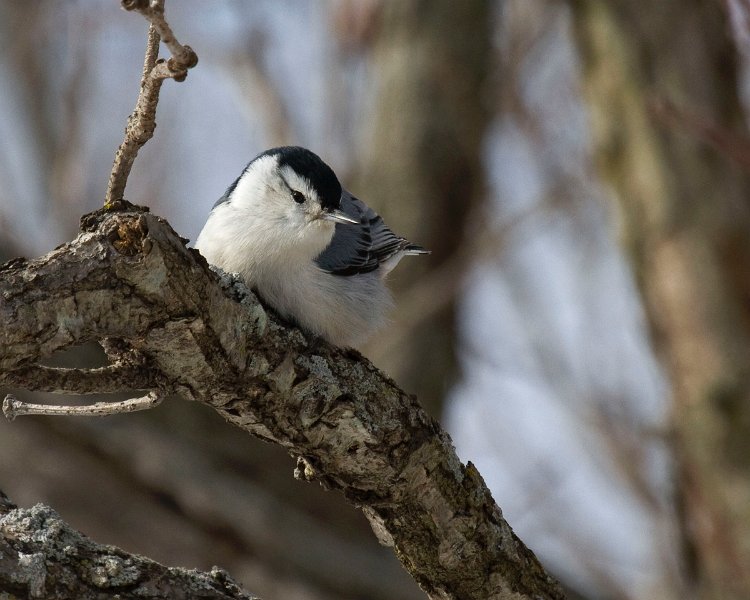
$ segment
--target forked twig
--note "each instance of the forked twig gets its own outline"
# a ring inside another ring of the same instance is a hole
[[[122,0],[121,5],[126,10],[134,10],[142,14],[150,23],[147,46],[139,95],[134,111],[128,118],[124,140],[116,152],[115,159],[109,179],[104,205],[109,208],[115,202],[122,199],[131,169],[139,150],[153,135],[156,125],[155,119],[160,89],[164,79],[170,78],[181,82],[187,77],[187,70],[195,66],[199,60],[193,49],[178,42],[165,18],[164,11],[164,0]],[[157,59],[160,38],[173,56],[167,60]]]

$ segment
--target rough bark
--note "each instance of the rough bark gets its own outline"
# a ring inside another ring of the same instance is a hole
[[[226,276],[219,280],[198,253],[186,246],[164,221],[141,210],[102,211],[84,219],[81,236],[35,261],[15,260],[0,268],[0,317],[5,325],[0,336],[0,369],[12,380],[14,370],[22,369],[27,384],[29,367],[63,347],[104,338],[122,338],[143,358],[143,381],[156,382],[157,389],[210,405],[233,424],[258,437],[281,445],[298,458],[297,476],[339,490],[365,513],[381,543],[392,546],[406,568],[431,598],[563,598],[558,586],[508,526],[475,467],[459,463],[447,434],[406,394],[355,351],[334,348],[281,323],[238,281]]]
[[[581,48],[599,166],[615,191],[621,210],[624,239],[633,260],[657,343],[667,363],[674,386],[674,419],[680,475],[679,486],[688,550],[686,554],[701,598],[747,598],[750,594],[750,444],[750,394],[748,360],[750,353],[750,263],[748,177],[730,159],[709,146],[723,146],[703,136],[706,131],[723,132],[724,142],[741,137],[747,126],[738,97],[738,63],[725,14],[718,3],[676,0],[653,3],[606,2],[573,0],[577,39]]]
[[[0,591],[21,598],[52,600],[102,600],[110,598],[177,599],[251,600],[255,597],[243,592],[224,571],[216,568],[209,573],[179,568],[166,567],[144,557],[126,553],[116,547],[96,544],[69,526],[49,507],[38,505],[30,509],[18,509],[0,491]]]

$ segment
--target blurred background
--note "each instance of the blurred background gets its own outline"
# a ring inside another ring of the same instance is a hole
[[[750,597],[750,177],[749,119],[750,0],[502,0],[333,0],[315,3],[298,0],[167,2],[168,16],[179,40],[194,47],[201,60],[184,83],[164,83],[154,136],[137,158],[125,197],[167,218],[179,233],[194,240],[214,202],[256,153],[282,143],[308,146],[330,163],[346,187],[378,210],[397,232],[433,250],[429,259],[405,260],[391,278],[397,305],[388,328],[361,350],[445,424],[463,461],[475,462],[515,531],[569,590],[572,599],[745,599]],[[280,449],[250,439],[207,408],[173,399],[151,412],[97,419],[29,418],[0,423],[0,487],[18,504],[49,503],[74,526],[95,539],[175,565],[207,569],[217,563],[263,598],[408,600],[425,597],[387,549],[378,546],[363,516],[338,496],[292,478],[293,460]],[[116,0],[0,1],[0,259],[40,255],[76,236],[79,216],[101,205],[115,149],[136,99],[147,27],[142,17],[119,10]],[[59,365],[102,363],[96,346],[52,358]],[[28,401],[42,396],[18,391]]]

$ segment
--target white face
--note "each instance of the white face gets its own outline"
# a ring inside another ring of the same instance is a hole
[[[277,156],[265,156],[253,162],[241,178],[231,196],[230,202],[242,213],[242,217],[256,225],[262,224],[276,234],[278,242],[288,245],[290,251],[298,250],[313,257],[320,253],[330,242],[336,225],[328,220],[321,219],[323,212],[318,195],[307,179],[299,175],[288,165],[279,168]]]

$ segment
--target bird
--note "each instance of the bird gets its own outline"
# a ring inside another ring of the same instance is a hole
[[[213,207],[194,245],[210,264],[228,273],[235,273],[285,320],[339,347],[357,347],[385,323],[393,301],[384,280],[404,256],[429,254],[428,250],[393,233],[375,211],[343,188],[333,170],[315,153],[300,146],[284,146],[266,150],[253,158]]]

